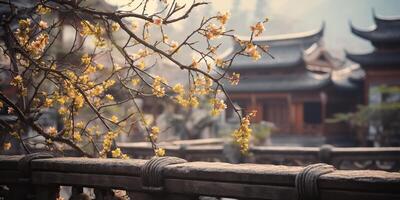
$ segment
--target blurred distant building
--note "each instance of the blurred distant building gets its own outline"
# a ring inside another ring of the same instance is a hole
[[[376,103],[383,102],[383,95],[376,92],[371,93],[372,88],[383,85],[390,86],[400,86],[400,17],[394,18],[377,17],[374,12],[373,14],[374,21],[376,25],[373,29],[366,30],[362,30],[351,25],[351,32],[360,37],[369,41],[373,45],[374,49],[372,52],[364,54],[355,54],[346,52],[347,58],[359,64],[366,73],[365,80],[365,93],[364,97],[366,103]]]
[[[258,45],[269,45],[270,53],[274,58],[265,55],[257,62],[248,57],[238,57],[229,70],[241,73],[241,82],[236,86],[227,86],[227,90],[231,95],[232,100],[247,112],[253,110],[257,110],[256,122],[267,121],[274,123],[280,134],[301,135],[337,136],[337,134],[348,135],[351,129],[345,124],[328,124],[324,120],[331,117],[336,113],[340,113],[354,111],[357,104],[362,102],[362,84],[363,72],[356,66],[338,59],[331,55],[324,47],[322,40],[324,29],[324,24],[319,29],[307,32],[260,38],[254,42]],[[242,48],[236,45],[235,49]]]
[[[385,103],[391,103],[400,102],[400,92],[394,92],[388,93],[383,91],[381,86],[392,87],[400,87],[400,17],[377,17],[373,11],[373,18],[376,25],[371,29],[359,29],[350,24],[352,33],[370,42],[374,48],[371,52],[363,54],[357,54],[346,52],[347,58],[359,64],[365,72],[364,102],[371,105],[375,104],[380,105],[389,105]],[[396,114],[393,115],[389,118],[385,118],[386,115],[381,114],[381,121],[375,121],[371,120],[369,126],[367,139],[378,143],[384,141],[380,138],[385,138],[382,136],[383,129],[387,134],[389,131],[390,138],[387,143],[393,144],[400,143],[398,128],[395,127],[391,129],[389,124],[395,124],[398,119],[395,118]]]

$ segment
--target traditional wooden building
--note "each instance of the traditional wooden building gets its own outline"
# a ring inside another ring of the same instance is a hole
[[[373,18],[376,25],[373,29],[364,29],[364,30],[354,27],[351,23],[351,29],[352,33],[370,42],[374,48],[371,52],[364,54],[355,54],[346,52],[347,58],[359,64],[366,73],[365,79],[364,96],[365,103],[377,103],[382,101],[382,95],[372,94],[371,90],[375,87],[383,85],[390,86],[400,86],[400,17],[385,18],[376,16],[373,12]]]
[[[314,31],[261,38],[254,42],[258,45],[269,45],[271,54],[275,57],[264,56],[256,62],[247,57],[240,57],[231,65],[230,71],[241,73],[241,82],[236,86],[226,86],[233,101],[246,111],[257,110],[256,122],[263,120],[274,123],[278,129],[278,133],[287,134],[311,134],[318,135],[334,133],[349,133],[348,127],[338,124],[326,124],[324,120],[339,112],[350,112],[361,101],[357,97],[363,73],[355,66],[345,66],[345,63],[333,57],[324,48],[322,41],[324,26]],[[233,48],[240,48],[238,45]]]

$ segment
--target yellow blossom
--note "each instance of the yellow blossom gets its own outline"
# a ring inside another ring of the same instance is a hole
[[[97,70],[97,68],[92,65],[88,65],[84,73],[86,74],[90,74],[96,72]]]
[[[121,148],[116,148],[116,149],[112,151],[112,157],[115,158],[119,158],[120,157],[122,153],[120,149]]]
[[[29,27],[31,23],[31,21],[28,17],[27,19],[23,19],[19,20],[19,25],[20,29],[25,29],[29,28]]]
[[[138,56],[141,57],[147,57],[145,56],[149,55],[149,51],[146,49],[139,49],[137,53]]]
[[[111,94],[108,94],[105,96],[108,100],[113,101],[114,99],[114,98]]]
[[[112,143],[113,139],[119,135],[115,132],[110,132],[112,131],[108,132],[107,133],[104,137],[103,142],[103,149],[100,153],[101,157],[105,157],[107,153],[111,150]]]
[[[21,75],[17,75],[17,77],[16,75],[10,83],[10,85],[14,86],[18,86],[22,84],[23,79],[22,79]]]
[[[104,91],[104,87],[102,85],[98,85],[96,86],[90,90],[88,92],[90,96],[97,96],[101,95]]]
[[[62,107],[59,108],[58,113],[61,115],[63,115],[67,113],[67,109],[66,108],[62,106]]]
[[[173,88],[173,91],[178,94],[182,95],[184,92],[184,88],[182,84],[181,83],[177,83]]]
[[[212,65],[209,63],[207,63],[207,72],[210,73],[212,68]]]
[[[172,52],[173,52],[177,49],[179,45],[178,42],[174,41],[171,41],[169,45],[170,47],[169,51]]]
[[[84,99],[82,95],[80,94],[79,94],[75,97],[74,102],[74,104],[76,108],[80,108],[83,107],[84,101]]]
[[[37,10],[36,8],[36,13],[40,15],[43,15],[48,13],[51,12],[51,9],[42,5],[38,5]]]
[[[199,66],[199,64],[195,58],[192,58],[192,62],[191,67],[197,69]]]
[[[56,135],[58,131],[57,130],[54,126],[52,126],[46,129],[48,130],[46,130],[47,134],[49,134],[51,136],[55,136]]]
[[[219,12],[217,16],[217,21],[218,19],[221,24],[226,24],[227,20],[230,18],[230,14],[228,10],[227,12],[223,13]]]
[[[161,157],[165,156],[165,149],[162,148],[158,148],[154,150],[157,157]]]
[[[142,70],[144,69],[146,65],[144,61],[145,60],[141,60],[138,64],[137,67]]]
[[[11,144],[10,142],[5,142],[3,145],[3,149],[7,151],[8,150],[10,149],[12,145]]]
[[[247,115],[241,119],[240,127],[236,130],[234,131],[233,136],[235,140],[235,142],[239,144],[241,149],[242,154],[243,153],[245,153],[248,151],[249,147],[249,141],[251,136],[252,130],[250,127],[250,120],[255,116],[255,112],[251,112],[251,113]]]
[[[107,89],[115,84],[115,80],[109,79],[111,80],[108,80],[103,83],[104,89]]]
[[[37,40],[32,41],[28,48],[33,54],[38,55],[43,52],[49,41],[49,36],[46,34],[42,33],[35,39]]]
[[[215,65],[219,67],[224,68],[225,67],[225,63],[223,59],[217,58],[215,60]]]
[[[265,29],[265,28],[263,24],[264,23],[258,22],[256,25],[252,26],[251,27],[251,31],[255,33],[255,36],[259,36]]]
[[[160,131],[159,127],[155,126],[153,126],[152,128],[151,126],[150,133],[150,138],[152,142],[155,142],[157,139]]]
[[[81,22],[82,28],[80,33],[82,34],[80,35],[93,35],[99,38],[103,31],[99,24],[95,25],[93,25],[88,21],[86,20]]]
[[[45,107],[51,107],[53,104],[53,99],[47,98],[46,98],[43,105]]]
[[[222,26],[218,26],[212,23],[207,25],[205,35],[209,40],[213,39],[218,38],[222,35],[225,30],[226,29]]]
[[[221,112],[222,111],[226,109],[227,107],[224,101],[225,100],[219,99],[213,99],[212,98],[211,103],[213,106],[213,110],[212,108],[211,114],[212,116],[216,116],[220,114]]]
[[[97,63],[96,66],[97,69],[100,70],[104,69],[104,65],[99,63]]]
[[[240,78],[240,74],[238,73],[233,72],[232,76],[229,77],[229,80],[232,85],[238,85]]]
[[[198,107],[199,103],[198,98],[194,96],[193,96],[189,98],[189,102],[190,106],[194,108]]]
[[[118,31],[120,29],[120,25],[119,24],[114,22],[111,27],[113,29],[111,30],[115,32]]]
[[[111,122],[116,123],[118,122],[118,117],[114,115],[113,115],[110,120]]]
[[[77,142],[83,141],[82,140],[80,132],[76,131],[73,133],[73,140]]]
[[[91,62],[91,57],[86,53],[82,55],[81,60],[82,64],[87,65],[89,65]]]
[[[179,95],[175,97],[176,102],[183,107],[186,108],[189,106],[189,101],[185,99],[180,95]]]
[[[160,130],[160,128],[156,126],[152,126],[154,127],[151,127],[151,133],[155,134],[159,134]]]
[[[255,45],[251,43],[250,43],[246,45],[245,52],[246,53],[251,57],[254,59],[252,60],[257,60],[261,58],[261,56],[259,52],[257,50],[257,45]]]
[[[164,34],[163,37],[163,41],[164,43],[168,43],[169,39],[168,35]]]
[[[59,96],[61,97],[57,98],[57,102],[61,105],[64,105],[66,102],[68,98],[67,96]]]
[[[41,21],[39,22],[39,26],[41,29],[45,29],[49,27],[48,26],[47,22]]]
[[[135,78],[131,80],[131,82],[133,86],[137,86],[140,82],[140,79],[139,78]]]
[[[76,129],[77,128],[83,129],[85,125],[83,121],[79,121],[76,125]]]
[[[164,84],[166,84],[166,80],[163,78],[159,76],[155,76],[152,85],[152,91],[154,95],[158,97],[162,97],[165,96],[165,89],[163,85]]]

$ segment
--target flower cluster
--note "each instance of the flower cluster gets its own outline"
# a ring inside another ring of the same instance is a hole
[[[230,18],[230,14],[229,12],[221,13],[223,12],[218,12],[217,19],[221,24],[226,24],[226,23],[229,19]]]
[[[157,157],[161,157],[165,156],[165,149],[161,148],[156,148],[154,151]]]
[[[117,23],[112,23],[111,28],[113,32],[115,32],[119,30],[120,29],[120,25]]]
[[[40,15],[44,15],[50,13],[51,11],[51,9],[42,5],[38,5],[37,10],[36,8],[36,13]]]
[[[249,42],[246,46],[245,51],[245,53],[249,55],[253,60],[258,60],[262,57],[261,56],[258,50],[257,49],[257,45],[253,45],[255,44]]]
[[[23,47],[36,58],[40,57],[49,42],[49,38],[48,34],[43,32],[38,35],[34,40],[30,41],[30,38],[34,36],[33,35],[32,23],[31,19],[27,18],[28,19],[23,19],[19,20],[19,27],[14,33],[19,44]],[[42,21],[41,21],[36,25],[41,29],[46,29],[48,26],[46,22]]]
[[[108,152],[110,151],[113,143],[113,140],[119,135],[117,134],[119,133],[110,131],[104,136],[103,143],[103,148],[101,152],[100,151],[100,156],[102,157],[106,157]]]
[[[233,72],[232,76],[229,77],[229,80],[232,85],[238,85],[238,84],[240,80],[240,74],[238,73]]]
[[[152,90],[153,94],[157,97],[161,97],[165,96],[165,87],[162,85],[167,84],[167,82],[165,78],[159,76],[155,76],[152,84]]]
[[[251,136],[252,130],[250,127],[250,120],[255,116],[255,112],[253,111],[241,119],[240,127],[236,130],[234,131],[233,136],[235,140],[236,143],[240,145],[240,148],[242,153],[246,153],[249,149],[249,141]]]
[[[85,20],[80,22],[82,23],[81,24],[82,28],[80,32],[81,35],[84,36],[94,36],[96,40],[95,41],[95,45],[99,47],[105,47],[106,43],[105,39],[102,36],[104,29],[98,24],[94,25],[89,22],[90,21]],[[113,30],[117,28],[113,27]]]
[[[227,108],[227,106],[224,101],[225,100],[219,99],[217,99],[215,98],[210,100],[210,104],[211,104],[213,108],[211,112],[212,117],[213,116],[217,116],[218,115]]]
[[[158,138],[158,136],[160,132],[160,131],[159,127],[155,126],[154,126],[152,127],[151,127],[149,136],[151,141],[156,142]]]
[[[255,25],[251,26],[251,31],[254,32],[256,37],[262,34],[262,33],[265,29],[264,24],[261,22],[256,23]]]
[[[114,158],[129,159],[129,156],[125,154],[123,154],[120,148],[116,148],[116,149],[111,151],[113,159]]]
[[[220,25],[222,26],[218,26],[215,24],[211,23],[209,24],[208,24],[206,28],[205,35],[207,38],[207,39],[211,40],[213,39],[220,38],[223,33],[225,32],[225,30],[224,26]]]
[[[20,91],[21,96],[27,96],[27,89],[24,85],[23,83],[23,79],[21,75],[18,75],[16,76],[11,80],[10,85],[17,87]]]

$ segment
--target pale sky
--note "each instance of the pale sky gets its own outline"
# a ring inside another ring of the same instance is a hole
[[[266,17],[270,18],[265,35],[270,35],[300,32],[317,29],[324,20],[326,25],[325,32],[324,41],[328,49],[338,56],[342,58],[344,48],[351,52],[360,53],[367,52],[371,50],[369,43],[351,34],[349,26],[350,19],[354,25],[361,28],[369,28],[373,25],[372,14],[373,7],[378,16],[400,16],[400,0],[211,0],[211,5],[203,8],[195,13],[197,16],[204,15],[209,16],[221,11],[229,10],[232,14],[231,20],[228,24],[228,28],[234,28],[240,36],[248,33],[250,25]],[[191,22],[187,22],[180,26],[175,26],[174,29],[187,29]],[[106,0],[113,3],[118,2],[120,4],[129,0]],[[182,4],[186,2],[190,4],[193,0],[179,0]],[[200,21],[195,15],[194,19],[189,18],[190,21],[195,20]],[[152,0],[157,2],[160,0]]]

